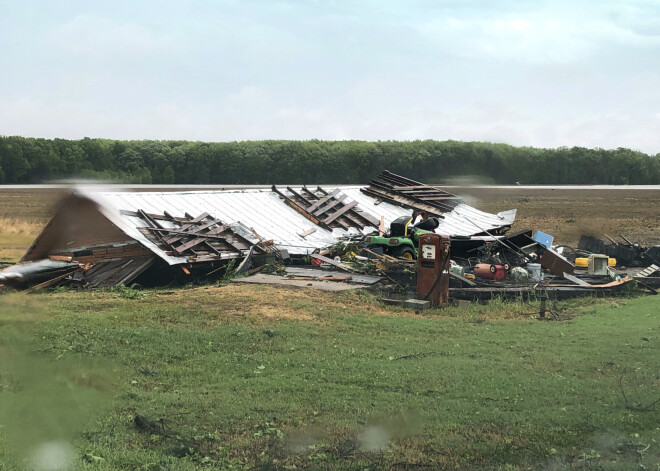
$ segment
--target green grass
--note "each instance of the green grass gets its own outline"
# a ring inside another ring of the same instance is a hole
[[[637,410],[660,398],[660,323],[657,315],[660,298],[619,299],[602,305],[589,300],[557,307],[576,317],[566,322],[541,322],[524,315],[535,310],[534,306],[496,302],[417,315],[379,305],[370,295],[355,293],[327,295],[314,292],[232,285],[220,288],[151,292],[136,297],[123,291],[0,296],[0,414],[0,469],[21,469],[42,442],[69,443],[75,469],[563,469],[658,469],[660,458],[660,412]]]

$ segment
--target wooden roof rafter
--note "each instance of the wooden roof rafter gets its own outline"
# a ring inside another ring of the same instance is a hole
[[[272,190],[282,198],[284,202],[313,223],[328,230],[336,228],[349,229],[363,229],[367,227],[378,228],[379,222],[374,216],[360,209],[356,201],[346,202],[347,196],[338,189],[329,192],[320,187],[313,190],[305,186],[298,190],[288,187],[284,190],[278,189],[274,184]]]
[[[360,190],[365,194],[389,203],[417,210],[422,210],[432,216],[440,216],[444,213],[449,211],[462,202],[462,198],[439,188],[431,186],[397,175],[385,170],[380,175],[370,182],[369,186]]]
[[[149,214],[141,210],[134,212],[123,211],[125,215],[140,217],[148,224],[140,229],[148,238],[162,249],[169,255],[188,257],[189,262],[237,258],[243,257],[250,249],[255,244],[249,240],[232,230],[230,226],[215,218],[207,213],[194,217],[186,213],[185,217],[173,217],[166,213],[162,215]],[[162,224],[165,220],[169,225]],[[261,248],[256,248],[261,252]]]

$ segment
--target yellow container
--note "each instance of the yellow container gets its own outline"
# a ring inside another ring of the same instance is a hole
[[[588,258],[584,257],[577,257],[575,261],[575,266],[579,268],[587,268],[588,266]],[[616,258],[614,258],[610,257],[609,259],[608,257],[608,267],[612,267],[616,266]]]

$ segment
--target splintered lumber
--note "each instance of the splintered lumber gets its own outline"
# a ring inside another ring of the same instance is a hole
[[[654,264],[650,265],[650,266],[634,275],[635,278],[649,277],[651,275],[660,270],[660,267]]]
[[[24,291],[21,293],[24,293],[48,287],[66,278],[74,273],[84,270],[81,268],[77,268],[68,272],[46,281],[39,284],[35,285]]]
[[[324,276],[320,277],[312,276],[308,276],[295,275],[286,277],[289,279],[296,280],[308,280],[331,281],[346,281],[351,280],[351,276]]]
[[[316,217],[312,214],[307,211],[304,207],[298,204],[278,189],[273,184],[272,190],[282,197],[285,203],[315,224],[324,227],[324,224]]]
[[[329,200],[333,198],[339,193],[339,189],[336,189],[331,192],[318,200],[309,207],[306,209],[310,212],[312,212],[325,203]]]
[[[175,247],[173,247],[174,251],[178,253],[179,254],[183,254],[185,251],[205,242],[206,242],[206,239],[202,237],[203,238],[197,238],[190,241],[179,246]]]
[[[427,212],[430,216],[440,216],[444,213],[451,211],[454,207],[462,202],[462,198],[435,187],[429,186],[384,170],[377,178],[371,181],[369,186],[360,191],[381,201],[386,201],[392,204]]]
[[[359,272],[356,269],[348,265],[330,258],[321,255],[315,254],[311,254],[311,258],[317,259],[325,263],[327,263],[348,272]]]
[[[179,230],[171,229],[163,229],[147,227],[145,229],[149,231],[158,232],[165,232],[171,234],[180,234],[189,237],[193,236],[199,238],[223,240],[225,239],[225,237],[212,233],[198,234],[183,232]]]
[[[316,232],[316,228],[310,228],[299,234],[298,235],[302,238],[304,238],[313,233]]]
[[[365,211],[358,206],[356,206],[348,213],[343,216],[356,227],[364,228],[369,227],[377,228],[379,223],[378,219],[373,216],[369,212]],[[327,196],[329,193],[318,185],[316,191],[321,194]]]
[[[346,197],[346,195],[342,195],[335,198],[327,204],[317,209],[313,214],[317,216],[320,216],[332,209],[341,204]]]
[[[281,261],[282,257],[280,250],[275,246],[273,240],[266,240],[256,232],[256,230],[252,227],[250,227],[250,230],[257,239],[258,241],[258,245],[264,252],[269,253],[275,254],[276,258]]]
[[[591,285],[587,282],[578,278],[575,276],[568,273],[563,273],[563,278],[564,278],[580,286],[585,287],[591,287]]]
[[[449,274],[451,278],[458,280],[467,285],[470,287],[476,287],[477,285],[476,283],[471,280],[460,275],[459,274],[450,272]]]
[[[58,261],[65,261],[70,262],[72,261],[72,257],[71,256],[57,255],[50,255],[47,257],[51,260]]]
[[[336,219],[354,207],[357,206],[357,202],[353,202],[348,204],[343,207],[334,213],[324,220],[325,224],[329,224]]]

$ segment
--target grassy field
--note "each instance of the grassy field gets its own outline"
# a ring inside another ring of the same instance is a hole
[[[366,293],[327,294],[314,291],[231,284],[223,287],[151,291],[54,292],[30,295],[8,294],[0,296],[0,470],[41,469],[115,469],[150,470],[209,469],[442,469],[545,470],[660,469],[660,399],[659,298],[582,300],[553,307],[571,320],[545,323],[532,318],[537,305],[497,302],[416,314],[381,305]],[[464,190],[479,208],[489,211],[519,208],[516,228],[531,227],[551,232],[562,243],[574,244],[581,233],[626,235],[642,243],[660,243],[660,196],[647,191]],[[14,190],[0,191],[0,261],[17,261],[45,224],[63,190]]]
[[[584,300],[554,307],[572,320],[547,323],[530,318],[535,305],[496,302],[417,315],[377,303],[370,295],[357,292],[340,294],[232,284],[228,286],[168,291],[59,292],[47,294],[2,296],[0,316],[0,469],[12,470],[60,459],[67,469],[501,469],[658,469],[660,465],[660,414],[652,403],[660,398],[660,324],[657,317],[660,300],[655,297],[598,302]]]

